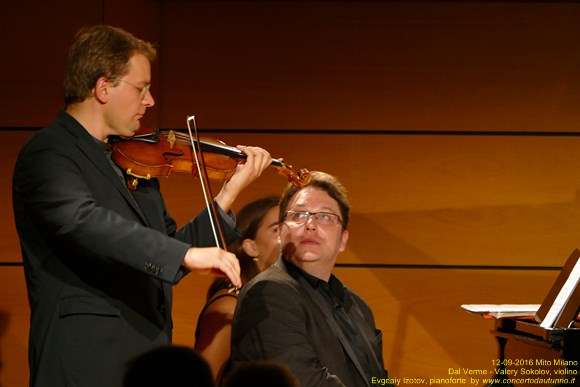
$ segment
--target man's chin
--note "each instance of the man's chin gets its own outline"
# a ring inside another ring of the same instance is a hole
[[[309,252],[303,253],[299,253],[299,252],[294,255],[294,259],[301,262],[306,263],[310,263],[320,261],[320,257],[318,254],[314,254]]]
[[[137,131],[131,130],[122,130],[124,131],[120,131],[114,135],[121,137],[122,138],[131,138],[135,136],[136,132]]]
[[[135,136],[140,128],[140,124],[138,120],[137,123],[132,125],[130,127],[123,131],[122,137],[131,137]]]

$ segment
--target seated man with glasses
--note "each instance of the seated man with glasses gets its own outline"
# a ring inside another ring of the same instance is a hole
[[[278,231],[281,243],[281,256],[275,265],[260,274],[242,288],[234,318],[232,330],[232,360],[235,365],[250,361],[265,359],[287,365],[305,387],[324,386],[347,386],[352,387],[384,385],[388,378],[383,362],[381,332],[375,326],[372,311],[364,301],[332,274],[337,255],[345,249],[348,238],[349,205],[344,187],[334,176],[321,172],[313,172],[311,184],[301,188],[289,186],[281,197]]]

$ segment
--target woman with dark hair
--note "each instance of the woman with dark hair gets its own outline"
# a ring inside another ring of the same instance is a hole
[[[240,264],[242,284],[247,283],[256,275],[270,266],[279,258],[280,248],[277,232],[278,220],[278,197],[266,197],[252,202],[243,207],[237,214],[237,225],[242,234],[240,238],[231,244],[227,250],[236,254]],[[219,384],[230,357],[231,324],[237,301],[237,293],[233,291],[227,280],[219,277],[210,285],[207,295],[207,301],[199,316],[196,331],[195,349],[209,362],[215,381]]]

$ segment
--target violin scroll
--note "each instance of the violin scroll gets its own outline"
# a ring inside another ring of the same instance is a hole
[[[292,171],[292,166],[289,166],[282,164],[284,166],[275,166],[275,172],[280,175],[287,178],[288,181],[293,185],[300,188],[305,186],[309,184],[312,178],[311,174],[307,169],[303,168],[296,172]]]

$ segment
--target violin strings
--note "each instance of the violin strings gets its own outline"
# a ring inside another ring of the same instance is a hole
[[[207,191],[203,177],[197,151],[194,142],[190,123],[192,122],[195,133],[197,138],[197,128],[195,118],[195,116],[189,116],[187,119],[187,125],[192,148],[193,150],[193,154],[195,158],[195,162],[197,167],[199,179],[201,183],[202,190],[204,198],[209,215],[209,217],[216,245],[218,248],[220,245],[219,240],[214,222],[213,216],[211,216],[211,205],[208,198]]]

